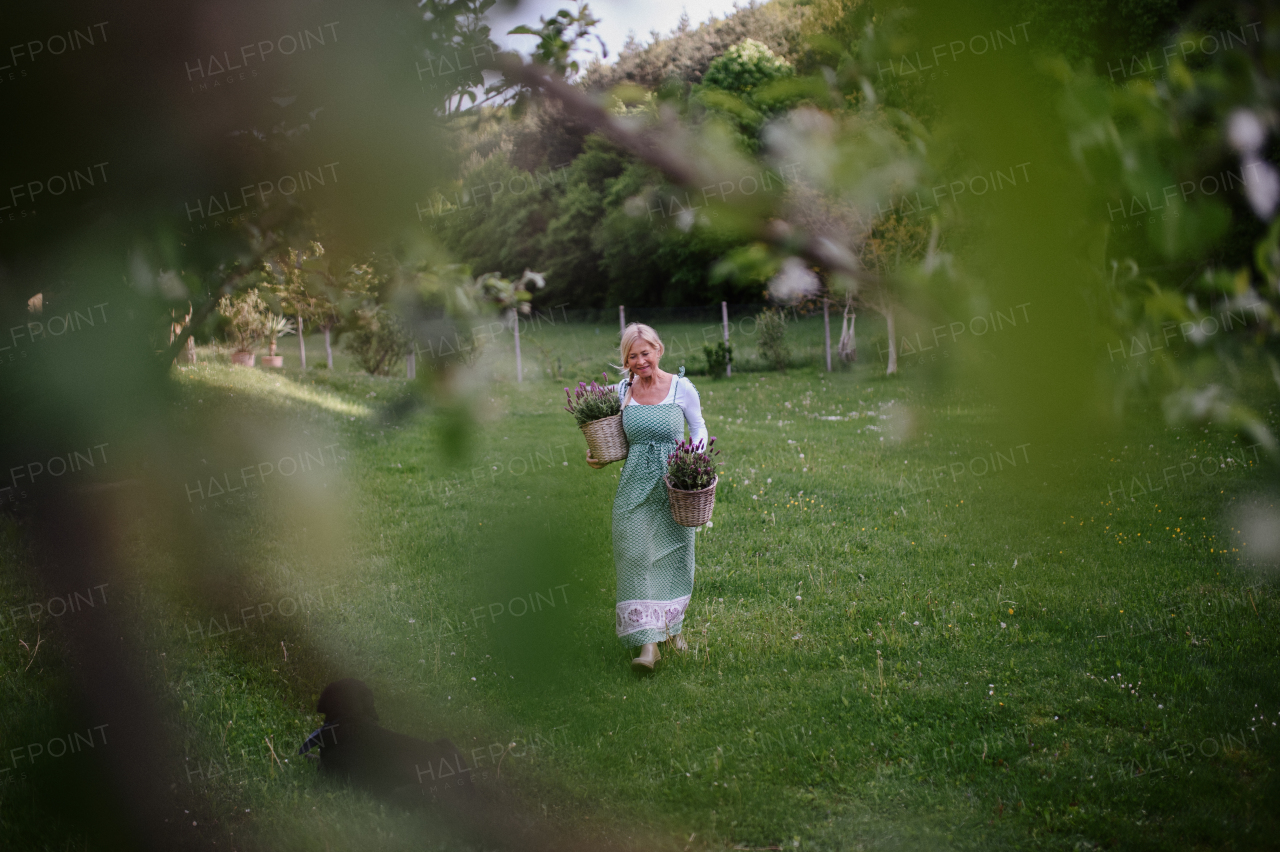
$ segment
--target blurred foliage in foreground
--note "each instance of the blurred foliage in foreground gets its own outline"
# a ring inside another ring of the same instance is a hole
[[[1171,417],[1215,420],[1277,451],[1267,417],[1276,403],[1280,249],[1276,153],[1280,12],[1266,4],[1212,3],[1173,15],[1168,4],[1003,3],[976,11],[945,3],[781,3],[747,13],[761,33],[720,22],[696,43],[627,51],[615,72],[572,73],[573,41],[590,39],[587,10],[555,17],[535,32],[548,70],[496,53],[484,14],[494,2],[320,2],[228,7],[142,2],[104,12],[95,4],[24,5],[5,20],[14,35],[1,97],[13,122],[0,253],[4,501],[20,519],[27,562],[50,595],[129,578],[132,564],[117,512],[146,510],[175,594],[211,603],[272,595],[273,574],[221,544],[244,529],[186,512],[178,498],[209,462],[243,472],[287,455],[312,424],[255,420],[234,408],[207,418],[175,392],[172,363],[189,334],[215,335],[219,300],[256,286],[266,302],[323,328],[376,323],[365,366],[379,371],[407,342],[427,352],[416,388],[434,408],[442,456],[464,459],[470,407],[484,396],[453,343],[527,308],[544,271],[547,302],[700,304],[769,290],[777,301],[829,297],[851,318],[867,309],[884,317],[895,356],[939,348],[950,356],[927,377],[964,387],[992,413],[974,436],[1067,459],[1095,447],[1127,394],[1147,386],[1166,398]],[[169,711],[148,687],[156,665],[122,610],[102,609],[67,624],[68,726],[109,723],[116,749],[102,754],[100,828],[122,848],[175,848],[159,817],[183,749],[165,735]],[[346,515],[317,488],[315,506],[287,506],[287,528],[324,527],[312,545],[333,561]],[[634,74],[647,57],[671,57],[678,75]],[[99,465],[67,473],[76,448],[103,450]],[[529,148],[521,133],[559,122],[565,132]],[[334,404],[349,424],[374,412],[346,401]],[[1033,340],[1005,332],[1005,323],[1034,328]],[[1124,38],[1088,39],[1135,21]],[[912,435],[911,412],[903,405],[901,434]]]

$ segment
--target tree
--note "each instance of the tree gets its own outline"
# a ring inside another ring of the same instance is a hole
[[[794,67],[790,62],[778,56],[765,45],[750,37],[727,49],[710,63],[702,81],[704,86],[739,95],[750,95],[760,91],[770,84],[793,75]]]
[[[339,283],[345,293],[357,303],[349,316],[349,328],[343,332],[343,347],[352,354],[366,372],[376,375],[387,375],[396,362],[411,350],[412,340],[409,328],[387,300],[389,284],[393,277],[380,271],[372,262],[351,264],[342,276]]]
[[[799,4],[767,3],[738,6],[732,14],[722,19],[713,18],[690,29],[676,29],[668,37],[656,38],[646,45],[630,41],[613,64],[595,64],[583,74],[583,83],[589,90],[608,91],[620,85],[638,86],[652,92],[676,82],[682,87],[701,82],[711,62],[730,48],[749,38],[766,46],[779,56],[793,58],[802,47],[805,37],[800,26],[808,12]]]
[[[786,84],[794,75],[794,67],[790,62],[778,56],[766,46],[752,39],[745,39],[711,62],[701,84],[694,88],[694,99],[707,108],[710,115],[732,126],[744,151],[758,151],[760,132],[766,122],[795,104],[797,100],[795,88]]]
[[[929,220],[919,216],[911,217],[893,211],[877,222],[862,246],[861,259],[864,264],[878,273],[880,281],[890,281],[906,267],[923,260],[930,247],[931,237],[936,239],[937,230],[930,231]],[[859,302],[885,318],[888,340],[888,359],[886,375],[896,374],[898,352],[895,320],[896,300],[890,287],[883,285],[858,287],[856,294],[851,290],[846,298],[850,303]]]
[[[1210,422],[1241,431],[1280,459],[1280,444],[1264,411],[1275,404],[1280,378],[1280,175],[1264,153],[1271,147],[1280,99],[1270,71],[1280,59],[1275,43],[1266,39],[1248,8],[1215,10],[1206,7],[1169,40],[1184,47],[1155,61],[1125,59],[1120,70],[1096,74],[1057,61],[1050,67],[1061,109],[1071,117],[1072,166],[1099,214],[1094,226],[1102,252],[1090,270],[1101,294],[1095,304],[1099,321],[1111,327],[1126,365],[1125,392],[1156,386],[1165,394],[1166,413],[1174,422]],[[1158,341],[1164,357],[1153,365],[1136,356],[1155,350],[1143,341]]]
[[[856,315],[856,301],[851,291],[844,296],[840,336],[837,348],[838,354],[841,360],[847,362],[857,362],[857,348],[855,327]]]
[[[580,3],[576,13],[565,9],[558,10],[550,19],[540,15],[540,27],[536,29],[523,24],[512,29],[508,34],[526,34],[539,36],[539,41],[531,53],[533,60],[570,80],[580,72],[580,66],[572,54],[582,42],[594,39],[601,50],[601,58],[607,58],[608,52],[603,40],[591,29],[601,22],[591,14],[587,3]]]
[[[417,77],[433,91],[443,116],[455,116],[477,105],[477,91],[485,88],[483,70],[491,64],[499,48],[492,40],[486,14],[495,4],[497,0],[423,0],[419,5],[425,26],[423,30],[425,42],[416,65]],[[503,93],[485,89],[488,100]]]
[[[528,266],[545,269],[551,282],[543,298],[552,304],[567,303],[582,307],[602,307],[606,305],[608,288],[601,285],[604,274],[601,240],[596,236],[601,224],[618,202],[610,190],[629,165],[627,157],[597,136],[589,136],[583,151],[564,172],[563,187],[553,194],[551,217],[542,236],[537,262]]]
[[[218,305],[218,312],[228,320],[227,328],[228,338],[236,354],[251,354],[255,346],[265,338],[268,332],[267,323],[268,307],[259,294],[258,289],[255,288],[233,296],[223,296]]]
[[[328,274],[323,245],[313,240],[302,250],[291,248],[278,253],[264,264],[273,281],[272,291],[278,300],[283,311],[296,317],[302,368],[306,369],[305,341],[304,334],[307,327],[320,328],[324,334],[327,368],[333,371],[331,329],[343,319],[339,304],[332,298],[333,282]]]

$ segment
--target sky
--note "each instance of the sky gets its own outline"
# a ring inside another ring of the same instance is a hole
[[[637,39],[644,44],[651,40],[650,31],[656,30],[665,35],[676,27],[682,13],[687,10],[691,23],[695,27],[713,14],[720,19],[733,11],[734,0],[590,0],[589,7],[592,14],[602,22],[595,29],[605,42],[609,55],[607,62],[612,62],[626,41],[629,31],[634,32]],[[515,11],[491,15],[492,36],[498,44],[526,55],[536,42],[536,37],[528,35],[507,35],[508,30],[521,23],[537,28],[540,16],[549,17],[562,8],[576,10],[578,4],[572,0],[523,0]]]

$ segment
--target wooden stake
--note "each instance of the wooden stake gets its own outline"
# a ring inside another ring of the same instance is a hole
[[[727,314],[727,301],[722,301],[722,314],[723,338],[727,349],[729,342],[729,326]],[[728,359],[726,359],[726,377],[731,377],[732,373],[732,366]]]
[[[519,321],[518,312],[513,312],[513,333],[515,345],[515,352],[518,383],[522,383],[522,365],[520,344]]]
[[[831,340],[829,310],[830,302],[829,298],[824,297],[823,302],[824,333],[825,343],[826,368],[827,372],[832,372],[831,345]]]

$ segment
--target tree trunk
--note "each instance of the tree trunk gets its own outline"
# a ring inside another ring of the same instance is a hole
[[[856,337],[855,326],[856,314],[851,300],[846,303],[842,320],[841,335],[838,347],[838,352],[842,361],[856,361]]]
[[[894,375],[897,371],[897,355],[895,337],[895,328],[894,317],[892,308],[888,308],[884,313],[886,320],[889,340],[888,357],[888,365],[886,371],[886,375]]]
[[[830,299],[824,297],[823,302],[824,337],[826,368],[827,372],[832,372],[830,321],[829,312]]]
[[[300,357],[301,371],[306,372],[306,354],[304,332],[303,318],[300,313],[297,317],[298,336],[300,347]]]
[[[175,354],[173,363],[196,364],[194,337],[187,336],[185,346]],[[173,343],[184,331],[192,316],[192,311],[189,303],[189,309],[183,321],[177,321],[175,312],[171,311],[171,323],[169,343],[171,350]]]
[[[327,325],[324,328],[324,336],[327,361],[327,368],[331,373],[333,370],[333,356],[331,342],[331,326]]]
[[[722,319],[724,343],[727,349],[729,342],[729,336],[730,334],[727,313],[727,301],[722,301]],[[726,357],[726,377],[732,377],[732,369],[731,358]]]
[[[522,384],[522,365],[519,328],[519,316],[518,311],[514,311],[512,320],[517,374],[517,382]]]

